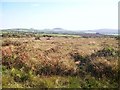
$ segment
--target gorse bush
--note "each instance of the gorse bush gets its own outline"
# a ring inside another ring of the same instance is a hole
[[[11,70],[11,75],[15,78],[13,79],[17,82],[23,82],[29,79],[30,78],[29,74],[25,73],[24,71],[13,68]]]
[[[116,50],[111,47],[107,47],[103,48],[104,49],[98,51],[95,53],[91,54],[90,61],[87,66],[87,72],[90,72],[94,77],[103,78],[103,77],[111,79],[110,78],[113,80],[117,80],[116,79],[118,76],[118,63],[117,65],[118,57],[117,59],[118,55],[118,51]]]
[[[97,52],[92,54],[91,56],[106,57],[113,56],[113,57],[118,56],[118,50],[117,52],[114,48],[110,47],[106,47],[101,50],[97,51]]]
[[[89,63],[88,67],[87,68],[88,72],[91,72],[92,75],[99,78],[105,77],[110,78],[114,78],[115,77],[117,73],[113,70],[112,71],[112,67],[104,65],[103,63],[101,66],[101,63],[96,64],[92,63]]]

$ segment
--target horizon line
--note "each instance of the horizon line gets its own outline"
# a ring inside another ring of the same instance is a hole
[[[0,30],[4,29],[2,30],[9,29],[29,29],[38,30],[42,30],[49,29],[47,30],[51,29],[49,30],[53,29],[57,29],[56,28],[64,30],[68,30],[73,31],[73,30],[77,31],[81,30],[79,31],[84,30],[95,30],[108,29],[106,30],[110,29],[115,30],[120,30],[117,28],[118,29],[112,28],[103,28],[91,29],[66,29],[58,27],[52,28],[40,28],[42,29],[38,28],[27,28],[21,27],[23,28],[0,28]]]

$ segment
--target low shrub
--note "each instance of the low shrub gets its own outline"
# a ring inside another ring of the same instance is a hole
[[[22,43],[18,41],[12,41],[8,39],[7,39],[2,42],[2,46],[7,46],[11,45],[18,46],[22,45]]]

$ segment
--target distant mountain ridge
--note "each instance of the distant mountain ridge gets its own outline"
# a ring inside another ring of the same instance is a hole
[[[37,29],[29,28],[31,29],[19,28],[16,28],[12,29],[2,29],[9,32],[12,31],[10,32],[15,31],[17,31],[22,32],[20,31],[25,32],[34,32],[38,33],[39,32],[48,33],[52,33],[65,34],[86,34],[87,32],[87,34],[91,33],[89,34],[93,33],[94,35],[95,33],[99,34],[97,33],[107,35],[118,34],[118,30],[116,29],[103,29],[89,30],[84,30],[74,31],[68,30],[61,28],[45,29],[43,29],[39,30],[41,29]]]

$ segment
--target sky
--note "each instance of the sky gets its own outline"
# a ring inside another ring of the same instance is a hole
[[[61,28],[69,30],[86,30],[101,29],[106,28],[113,29],[117,29],[118,27],[118,1],[120,0],[1,0],[0,3],[0,29],[13,28],[29,28],[40,29],[44,29]]]

